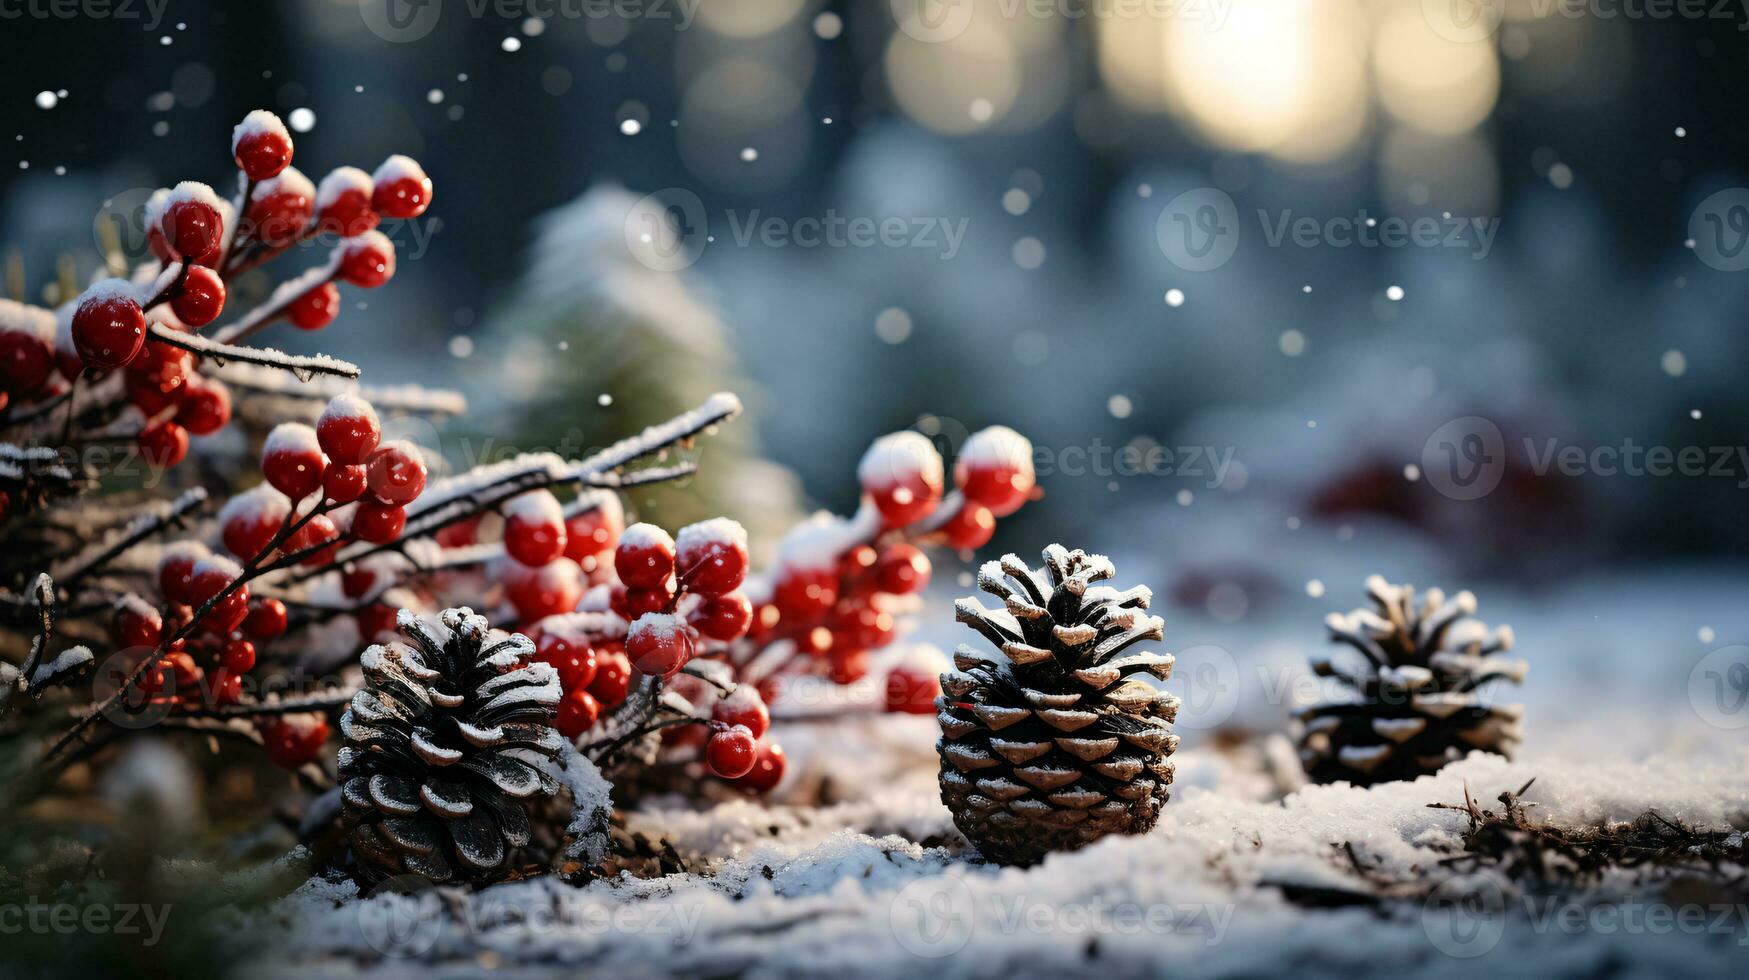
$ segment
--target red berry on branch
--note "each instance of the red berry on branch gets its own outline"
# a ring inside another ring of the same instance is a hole
[[[293,325],[302,330],[313,331],[326,327],[335,319],[339,311],[340,293],[333,283],[324,283],[300,295],[289,304],[286,312]]]
[[[622,532],[615,554],[615,569],[621,582],[629,588],[656,588],[662,586],[675,572],[676,554],[675,543],[665,530],[651,524],[638,522]]]
[[[853,604],[842,604],[835,612],[832,630],[835,636],[833,648],[864,649],[880,648],[891,642],[894,636],[895,624],[892,614],[868,604],[857,603]]]
[[[178,465],[186,456],[189,445],[189,434],[187,429],[174,422],[162,421],[149,424],[138,434],[137,441],[142,458],[152,467],[161,469]]]
[[[256,640],[264,641],[276,638],[284,633],[288,624],[287,609],[282,601],[272,598],[265,598],[251,604],[242,628],[245,634]]]
[[[536,660],[550,664],[557,670],[563,687],[568,691],[585,689],[593,682],[598,671],[598,663],[594,651],[586,642],[552,633],[544,633],[537,643]]]
[[[751,626],[753,613],[751,603],[744,594],[732,593],[727,595],[706,597],[689,613],[688,620],[703,636],[722,642],[729,642],[744,636]]]
[[[934,700],[941,692],[938,674],[913,665],[901,664],[888,673],[885,702],[887,712],[931,715],[935,714]]]
[[[786,766],[786,758],[781,746],[774,742],[764,741],[759,744],[753,769],[736,781],[738,785],[754,793],[767,793],[774,789],[782,780]]]
[[[25,396],[36,392],[47,380],[54,365],[53,354],[48,344],[41,339],[23,330],[0,328],[0,391],[10,395]]]
[[[604,707],[613,708],[624,702],[629,693],[631,681],[631,665],[627,654],[616,644],[606,644],[596,650],[597,673],[588,686],[589,691]]]
[[[410,442],[397,441],[382,445],[367,463],[367,474],[370,493],[379,501],[388,504],[407,504],[416,499],[425,487],[427,470],[420,451]]]
[[[304,423],[286,422],[278,425],[269,433],[262,450],[262,471],[267,482],[293,501],[300,500],[317,490],[321,485],[325,462],[315,430]]]
[[[549,491],[541,489],[519,495],[506,502],[502,509],[504,518],[503,541],[507,553],[518,562],[531,566],[543,565],[564,555],[567,539],[563,513],[557,498]]]
[[[373,603],[358,611],[355,617],[362,642],[373,642],[386,635],[395,635],[397,631],[397,611],[394,607],[381,603]]]
[[[770,727],[770,714],[766,703],[753,686],[742,684],[715,704],[712,715],[713,720],[731,726],[739,726],[747,728],[755,739],[762,737]]]
[[[203,436],[217,432],[229,422],[231,415],[231,400],[228,388],[216,380],[201,379],[184,385],[179,400],[176,421],[183,425],[194,435]]]
[[[623,512],[618,497],[603,491],[597,499],[597,505],[569,516],[566,523],[566,556],[580,563],[615,547],[624,528]]]
[[[277,115],[266,110],[259,109],[249,112],[233,130],[232,143],[233,156],[237,165],[251,181],[262,181],[276,176],[288,166],[293,154],[293,143],[289,132]]]
[[[120,610],[117,623],[117,641],[119,646],[157,648],[163,634],[163,619],[158,610],[142,602],[129,600]]]
[[[212,704],[221,707],[239,704],[242,699],[242,680],[238,674],[224,667],[221,667],[213,672],[208,682]]]
[[[1036,484],[1032,444],[1013,430],[1004,426],[992,426],[972,435],[964,445],[955,464],[955,480],[965,497],[985,506],[997,517],[1010,515],[1025,502]]]
[[[676,566],[685,589],[706,596],[718,596],[727,594],[740,587],[745,578],[749,562],[745,531],[739,523],[722,517],[683,527],[676,541]]]
[[[98,369],[111,369],[125,365],[139,353],[146,337],[146,319],[140,305],[132,296],[132,288],[121,279],[109,279],[94,285],[83,294],[71,319],[71,334],[78,356],[84,365]]]
[[[400,505],[386,505],[367,500],[358,503],[351,525],[351,534],[360,540],[376,544],[386,544],[399,538],[406,522],[405,508]]]
[[[245,639],[235,639],[227,642],[223,648],[221,656],[221,664],[227,670],[236,674],[246,673],[252,669],[256,661],[256,652],[254,644]]]
[[[340,533],[332,519],[325,514],[315,514],[286,541],[285,551],[292,553],[306,553],[299,563],[309,566],[326,564],[331,560],[340,540]],[[330,544],[334,547],[322,547]]]
[[[163,201],[160,216],[156,223],[173,255],[201,264],[216,260],[224,232],[223,212],[228,208],[209,185],[197,182],[185,181],[178,184]]]
[[[169,396],[184,385],[192,366],[192,353],[181,347],[148,339],[139,352],[126,367],[131,391],[150,389],[161,395]],[[141,387],[136,389],[132,382],[139,382]]]
[[[191,604],[198,608],[222,593],[241,575],[242,569],[235,562],[221,556],[209,555],[196,562],[189,587]],[[234,589],[215,605],[202,621],[202,625],[212,632],[223,634],[236,629],[247,615],[248,589],[246,583]]]
[[[175,690],[181,695],[195,692],[203,676],[204,672],[195,661],[192,655],[183,651],[171,651],[160,662],[171,671]]]
[[[601,713],[601,704],[585,689],[569,689],[562,699],[558,708],[555,726],[564,737],[574,740],[593,728]]]
[[[868,674],[867,652],[859,649],[839,649],[835,648],[828,653],[828,675],[833,682],[840,685],[854,684]]]
[[[209,554],[205,547],[195,542],[180,542],[168,546],[161,557],[158,566],[158,579],[160,591],[167,600],[173,603],[186,604],[193,602],[193,574],[197,562]]]
[[[922,591],[930,581],[931,563],[921,550],[908,543],[897,543],[887,548],[881,555],[875,568],[875,581],[879,591],[896,595],[907,595]]]
[[[316,189],[307,178],[295,168],[288,167],[277,176],[259,183],[254,190],[245,213],[247,233],[251,239],[274,248],[283,248],[296,242],[309,226],[313,217]]]
[[[343,595],[347,598],[360,598],[367,594],[375,583],[377,577],[375,570],[367,565],[348,565],[342,570],[340,582]]]
[[[417,162],[403,155],[393,155],[377,168],[372,177],[374,185],[371,203],[374,210],[387,217],[405,219],[417,217],[425,211],[432,197],[432,183]]]
[[[368,402],[354,394],[342,393],[331,399],[317,422],[316,430],[320,447],[332,461],[348,465],[364,464],[377,448],[381,433],[380,423],[376,412]]]
[[[376,228],[380,216],[370,207],[373,188],[372,177],[356,167],[339,167],[325,176],[318,187],[316,198],[318,227],[322,233],[347,238],[357,236]]]
[[[241,560],[250,561],[264,550],[281,528],[290,512],[290,502],[280,493],[265,485],[259,485],[234,497],[220,510],[219,519],[222,540],[227,550]]]
[[[673,593],[670,587],[659,587],[654,589],[631,589],[626,591],[624,603],[625,617],[629,619],[635,619],[647,613],[665,613],[673,603]]]
[[[480,523],[480,515],[475,515],[443,526],[434,535],[435,542],[446,548],[455,548],[466,547],[478,543],[478,534]]]
[[[504,584],[506,596],[522,620],[531,622],[552,615],[574,611],[582,593],[581,572],[575,562],[561,558],[542,566],[530,567],[507,559],[504,570]]]
[[[799,624],[813,621],[830,609],[837,602],[839,585],[836,575],[829,569],[785,568],[779,572],[772,598],[783,621]]]
[[[226,287],[224,281],[212,269],[197,265],[189,268],[180,290],[170,301],[171,310],[186,326],[197,329],[210,323],[217,318],[224,308],[226,297]]]
[[[364,467],[355,465],[338,465],[330,461],[323,472],[322,491],[324,497],[338,504],[352,503],[362,497],[367,487],[367,475]]]
[[[646,613],[632,623],[625,642],[627,654],[632,664],[644,673],[666,678],[679,671],[693,656],[694,647],[689,628],[677,617],[661,613]]]
[[[745,726],[736,726],[714,732],[706,745],[705,758],[708,767],[718,776],[729,779],[736,779],[747,775],[752,771],[758,758],[758,751],[753,734]]]
[[[328,722],[320,715],[311,714],[271,717],[262,723],[259,730],[263,738],[265,751],[270,760],[283,768],[296,769],[316,759],[329,735]]]
[[[846,552],[840,562],[841,576],[854,579],[873,568],[879,555],[872,546],[864,544],[855,547]]]
[[[341,278],[350,283],[365,288],[376,288],[394,276],[396,265],[395,247],[385,234],[373,230],[340,243],[341,257],[338,271]]]
[[[968,551],[982,547],[993,536],[995,528],[995,517],[989,508],[968,499],[963,502],[958,512],[941,527],[941,532],[951,548]]]
[[[916,431],[903,431],[876,439],[858,465],[858,480],[881,514],[886,527],[902,527],[914,523],[932,512],[941,499],[943,491],[943,468],[940,456],[928,439]]]

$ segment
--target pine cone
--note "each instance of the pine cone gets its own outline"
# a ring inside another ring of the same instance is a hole
[[[465,607],[444,610],[440,628],[403,609],[397,627],[416,647],[397,642],[369,647],[359,658],[366,680],[339,723],[345,742],[339,753],[343,815],[361,879],[368,883],[405,872],[435,881],[485,882],[501,876],[511,851],[530,842],[530,822],[522,800],[555,793],[559,785],[543,764],[561,751],[565,741],[550,723],[562,693],[558,676],[551,664],[527,662],[535,648],[527,637],[490,630],[486,620]]]
[[[1475,618],[1477,599],[1467,590],[1448,599],[1440,589],[1427,590],[1418,608],[1413,587],[1392,585],[1376,574],[1366,580],[1367,594],[1377,608],[1330,615],[1326,621],[1333,640],[1353,647],[1365,656],[1359,670],[1346,670],[1326,658],[1313,660],[1313,671],[1352,689],[1354,696],[1342,701],[1323,701],[1301,710],[1301,757],[1310,778],[1321,783],[1342,779],[1358,785],[1413,778],[1436,771],[1474,748],[1508,757],[1521,736],[1522,705],[1491,705],[1483,687],[1498,679],[1521,682],[1527,670],[1525,662],[1493,655],[1512,647],[1513,634],[1509,625],[1491,629]]]
[[[1167,797],[1174,770],[1167,758],[1178,745],[1169,723],[1176,717],[1178,698],[1132,676],[1143,672],[1167,679],[1174,659],[1170,653],[1122,653],[1137,642],[1163,639],[1163,620],[1146,614],[1152,594],[1145,586],[1123,591],[1093,584],[1116,574],[1108,558],[1051,546],[1044,551],[1045,568],[1034,572],[1012,553],[980,568],[979,587],[1003,601],[1005,610],[987,610],[973,597],[956,602],[956,615],[1002,651],[993,657],[961,644],[955,655],[956,670],[941,676],[943,695],[936,702],[943,735],[938,744],[941,795],[959,828],[986,857],[1005,864],[1032,864],[1054,850],[1074,850],[1110,833],[1143,833],[1153,826]]]

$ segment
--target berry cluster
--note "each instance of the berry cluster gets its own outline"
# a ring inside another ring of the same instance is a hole
[[[943,460],[930,441],[916,432],[900,432],[877,439],[859,463],[858,474],[864,493],[861,510],[849,520],[821,514],[792,531],[780,546],[777,567],[759,582],[751,632],[732,657],[744,680],[757,683],[773,700],[784,677],[807,674],[822,675],[839,684],[853,684],[868,673],[869,652],[890,645],[896,634],[898,619],[927,585],[933,568],[924,548],[938,544],[964,553],[983,546],[993,534],[996,519],[1014,513],[1036,490],[1030,442],[1010,429],[996,425],[972,435],[961,449],[953,469],[956,491],[945,490]],[[931,715],[938,686],[935,670],[903,663],[887,673],[886,707],[890,710]]]

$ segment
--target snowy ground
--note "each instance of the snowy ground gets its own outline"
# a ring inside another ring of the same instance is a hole
[[[1695,630],[1713,623],[1716,647],[1741,639],[1743,580],[1674,573],[1585,583],[1537,598],[1483,594],[1483,611],[1514,622],[1533,669],[1523,697],[1532,710],[1528,741],[1519,762],[1476,756],[1420,781],[1365,790],[1343,786],[1307,787],[1281,801],[1259,763],[1267,734],[1238,751],[1217,749],[1211,726],[1188,726],[1173,798],[1152,834],[1111,840],[1023,871],[970,862],[936,794],[932,719],[890,715],[835,729],[807,725],[780,732],[796,773],[788,785],[838,801],[821,808],[738,802],[703,810],[649,804],[631,821],[700,857],[695,872],[656,880],[602,881],[577,890],[549,878],[503,885],[475,894],[357,895],[352,886],[311,882],[238,932],[269,950],[267,975],[467,976],[492,966],[513,977],[601,969],[623,974],[783,975],[835,971],[880,975],[1003,976],[1078,973],[1232,976],[1272,973],[1385,974],[1411,968],[1437,974],[1739,973],[1749,958],[1749,907],[1739,904],[1744,889],[1612,881],[1596,895],[1528,899],[1495,879],[1441,870],[1467,818],[1426,804],[1462,800],[1466,786],[1484,804],[1536,777],[1528,798],[1541,819],[1570,826],[1635,817],[1648,810],[1698,825],[1741,829],[1749,812],[1749,744],[1691,701],[1688,679],[1707,652]],[[1286,665],[1316,644],[1286,641],[1288,630],[1257,624],[1227,633],[1227,647],[1257,651],[1238,663],[1236,700],[1203,710],[1262,728],[1282,711],[1263,665]],[[1343,908],[1307,908],[1307,890],[1355,891],[1363,887],[1343,844],[1378,878],[1451,878],[1428,899]],[[1346,597],[1327,596],[1319,606],[1347,607]]]

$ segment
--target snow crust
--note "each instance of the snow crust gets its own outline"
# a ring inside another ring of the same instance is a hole
[[[368,201],[374,189],[374,183],[370,175],[358,168],[349,166],[342,166],[326,174],[318,185],[316,201],[316,207],[319,212],[332,206],[347,190],[357,190],[363,193]]]

